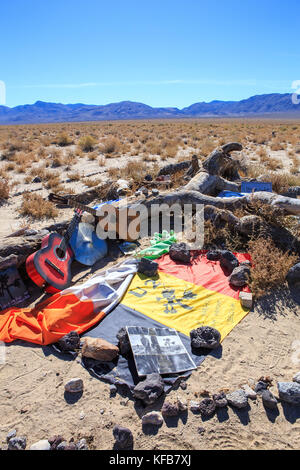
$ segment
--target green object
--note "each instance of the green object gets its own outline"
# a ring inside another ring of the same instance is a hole
[[[150,241],[151,247],[145,249],[139,252],[139,257],[142,257],[150,259],[156,259],[169,252],[170,246],[177,241],[173,230],[170,231],[170,233],[165,230],[161,233],[154,233],[154,237]]]

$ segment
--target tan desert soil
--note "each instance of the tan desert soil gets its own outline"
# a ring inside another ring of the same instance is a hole
[[[279,414],[268,416],[260,400],[254,401],[249,400],[249,411],[222,411],[207,421],[189,411],[187,415],[164,423],[153,436],[144,434],[141,423],[141,415],[151,409],[159,410],[162,405],[162,400],[144,410],[134,408],[134,402],[118,395],[111,399],[108,385],[91,376],[79,363],[79,359],[66,361],[56,356],[50,348],[17,342],[6,346],[7,363],[0,368],[0,445],[5,445],[6,433],[15,428],[18,435],[27,436],[28,446],[39,440],[61,433],[66,439],[86,437],[95,449],[113,449],[112,428],[117,424],[129,427],[133,432],[135,449],[296,449],[300,448],[300,408],[278,406]],[[288,296],[282,295],[276,300],[273,296],[258,305],[230,334],[223,342],[221,358],[209,356],[187,382],[187,390],[174,390],[167,396],[167,400],[177,399],[200,400],[195,395],[204,390],[214,393],[223,388],[233,391],[243,383],[254,385],[261,376],[271,376],[276,394],[276,381],[290,381],[295,373],[300,370],[300,350],[294,351],[300,339],[299,319],[300,309]],[[64,396],[64,384],[73,377],[81,377],[84,382],[84,393],[76,403],[68,403]],[[205,431],[203,435],[197,433],[198,427],[204,427]],[[276,307],[270,307],[270,298],[273,305],[275,300]]]

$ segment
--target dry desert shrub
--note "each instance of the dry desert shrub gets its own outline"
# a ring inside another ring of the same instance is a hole
[[[58,214],[58,210],[56,208],[51,202],[46,200],[41,196],[35,193],[24,193],[22,201],[21,206],[19,210],[20,215],[29,217],[33,219],[39,220],[51,218],[55,218]]]
[[[72,144],[74,142],[70,138],[67,133],[62,133],[57,136],[57,138],[52,142],[61,147],[64,147]]]
[[[3,178],[1,179],[0,180],[0,203],[6,200],[8,200],[10,191],[9,183],[7,179]]]
[[[285,283],[287,272],[297,261],[298,257],[296,255],[281,251],[280,249],[276,247],[271,239],[259,238],[258,239],[250,241],[248,245],[253,265],[251,271],[251,278],[249,286],[253,294],[258,298],[264,295],[273,289],[282,287]]]
[[[101,152],[105,154],[107,156],[111,156],[120,150],[121,146],[121,143],[119,139],[115,137],[111,136],[109,136],[101,143],[100,148]]]
[[[79,148],[84,152],[92,152],[97,143],[96,139],[92,136],[90,135],[86,135],[88,136],[84,136],[79,139],[78,144]]]

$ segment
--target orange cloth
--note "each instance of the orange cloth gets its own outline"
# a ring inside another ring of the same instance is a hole
[[[93,313],[93,303],[91,300],[81,301],[73,294],[62,295],[59,293],[51,297],[34,308],[25,308],[21,309],[15,308],[10,308],[0,312],[0,340],[6,342],[13,342],[16,338],[38,344],[45,345],[56,342],[67,333],[74,330],[81,333],[93,326],[101,320],[106,313],[101,311],[97,313]]]
[[[136,271],[136,261],[129,259],[91,278],[81,285],[76,285],[54,295],[32,308],[9,308],[0,312],[0,341],[9,342],[19,339],[42,345],[46,345],[56,342],[62,337],[71,331],[76,331],[80,334],[94,326],[119,303],[126,291]]]

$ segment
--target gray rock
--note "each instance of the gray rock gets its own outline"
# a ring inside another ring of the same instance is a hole
[[[125,356],[129,354],[131,354],[131,347],[127,331],[125,327],[124,327],[120,329],[116,336],[117,336],[118,341],[118,345],[120,352],[121,355]]]
[[[220,250],[209,250],[206,255],[208,260],[213,261],[215,261],[220,260],[222,253],[222,251]]]
[[[158,426],[162,425],[163,421],[163,419],[162,414],[156,411],[151,411],[143,416],[142,419],[142,424],[145,425],[149,424],[153,425]]]
[[[286,277],[286,279],[290,287],[298,286],[300,283],[300,263],[298,263],[296,264],[290,268]]]
[[[227,406],[228,402],[226,396],[224,392],[220,392],[220,393],[213,395],[213,397],[215,404],[217,408],[222,408]]]
[[[248,403],[248,399],[244,390],[240,389],[238,390],[226,395],[226,397],[228,401],[228,403],[234,407],[239,408],[239,409],[247,407]]]
[[[218,330],[207,326],[203,326],[198,328],[191,331],[190,332],[191,344],[192,348],[196,348],[197,349],[201,348],[210,349],[215,349],[220,346],[221,335]]]
[[[300,384],[300,372],[298,372],[298,373],[294,375],[293,380],[293,382],[296,382]]]
[[[32,183],[41,183],[42,181],[41,177],[37,176],[32,180]]]
[[[11,438],[15,437],[17,433],[15,429],[14,429],[10,431],[9,432],[6,437],[6,442],[8,443]]]
[[[83,380],[80,378],[73,378],[65,384],[65,391],[71,393],[78,393],[83,391]]]
[[[138,383],[133,390],[133,394],[134,398],[142,400],[145,404],[149,405],[153,403],[163,394],[164,390],[164,383],[160,375],[156,373],[146,375],[146,379],[143,381]]]
[[[31,445],[30,450],[50,450],[51,448],[50,444],[48,440],[41,440]]]
[[[250,274],[250,270],[249,266],[244,265],[240,265],[233,270],[229,278],[229,281],[231,285],[238,287],[243,287],[248,284]]]
[[[133,446],[133,435],[130,429],[117,425],[113,428],[113,435],[115,439],[117,447],[120,449],[125,449],[134,447]]]
[[[264,390],[261,395],[263,404],[266,407],[264,408],[272,409],[276,409],[277,407],[277,400],[273,394],[268,390]]]
[[[48,439],[49,444],[50,442],[51,450],[56,450],[57,446],[61,443],[65,441],[64,437],[63,437],[59,435],[55,435]]]
[[[169,251],[169,255],[172,260],[175,261],[186,263],[190,263],[190,260],[191,256],[190,251],[185,243],[173,243],[170,247]]]
[[[12,437],[8,442],[8,450],[25,450],[27,442],[25,437]]]
[[[155,262],[146,258],[142,258],[139,263],[138,266],[138,273],[144,274],[145,275],[149,277],[153,277],[156,276],[158,269],[158,263]]]
[[[255,387],[255,392],[259,395],[261,395],[263,391],[267,390],[268,388],[268,383],[262,380],[258,381],[258,382]]]
[[[187,404],[187,402],[182,400],[181,399],[177,397],[177,406],[180,413],[182,412],[186,412],[188,407]]]
[[[187,389],[187,385],[186,381],[182,380],[180,383],[180,387],[182,390],[186,390]]]
[[[76,446],[77,450],[89,450],[89,449],[86,439],[83,438],[77,442]]]
[[[155,188],[153,188],[152,191],[152,195],[156,197],[159,195],[159,190]]]
[[[277,385],[280,399],[285,402],[295,405],[300,405],[300,384],[296,382],[278,382]]]
[[[216,409],[216,404],[214,400],[210,398],[205,398],[200,402],[199,407],[200,412],[203,417],[208,417],[213,415]]]
[[[69,351],[75,351],[75,350],[80,348],[80,337],[76,331],[71,331],[63,337],[58,341],[58,346],[60,350],[65,352]]]
[[[249,385],[245,384],[240,387],[245,391],[247,398],[249,398],[253,400],[255,400],[257,398],[257,394],[256,393]]]
[[[190,410],[194,413],[200,413],[200,403],[195,401],[191,401],[190,404]]]
[[[55,449],[56,450],[60,451],[61,450],[67,450],[68,446],[68,443],[65,441],[63,441],[57,445]]]
[[[235,255],[231,252],[227,250],[223,250],[221,254],[220,263],[222,269],[226,270],[230,273],[237,267],[239,266],[239,262]]]
[[[110,396],[114,397],[114,395],[115,397],[117,393],[117,389],[116,385],[112,384],[109,386],[110,392]]]
[[[171,403],[166,401],[163,405],[161,412],[164,417],[168,417],[177,416],[179,413],[178,403]]]

